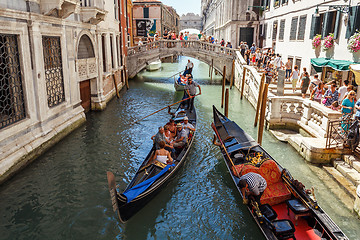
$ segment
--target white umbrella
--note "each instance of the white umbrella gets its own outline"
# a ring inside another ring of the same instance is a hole
[[[180,31],[181,34],[181,32],[185,33],[183,32],[188,32],[190,35],[195,34],[197,35],[200,34],[200,31],[196,29],[190,28],[189,29],[185,29]]]

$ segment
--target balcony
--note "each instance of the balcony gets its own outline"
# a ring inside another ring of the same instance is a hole
[[[45,15],[63,18],[64,19],[66,18],[73,13],[75,13],[78,11],[79,5],[80,4],[79,0],[40,0],[40,6],[41,12]]]
[[[82,22],[94,24],[98,24],[99,22],[104,21],[107,11],[104,10],[104,1],[102,0],[81,0],[80,17]]]

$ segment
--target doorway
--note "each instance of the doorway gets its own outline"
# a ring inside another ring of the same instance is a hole
[[[247,42],[247,44],[250,48],[253,43],[254,29],[255,28],[249,27],[245,28],[240,28],[239,44],[242,41]]]
[[[80,91],[81,105],[84,109],[84,111],[85,113],[89,111],[91,108],[91,93],[90,84],[90,80],[87,80],[80,82]]]

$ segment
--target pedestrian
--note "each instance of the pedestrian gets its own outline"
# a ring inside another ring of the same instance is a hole
[[[220,44],[223,48],[225,46],[225,42],[223,38],[220,42]]]
[[[256,65],[259,69],[260,68],[261,54],[259,49],[257,49],[255,53],[255,59]]]
[[[301,86],[300,84],[302,94],[302,98],[305,98],[307,90],[309,86],[310,82],[309,74],[306,72],[305,71],[304,75],[301,80]]]
[[[276,69],[276,72],[278,72],[283,65],[282,59],[280,55],[281,54],[277,54],[276,58],[274,60],[274,65]]]
[[[253,199],[258,203],[259,207],[261,204],[260,200],[267,186],[267,183],[265,179],[259,174],[252,172],[250,172],[240,177],[238,185],[241,191],[243,198],[243,203],[248,205],[249,199]]]
[[[138,42],[138,46],[142,46],[143,45],[142,38],[140,38]]]
[[[290,78],[290,76],[292,72],[292,64],[289,58],[288,59],[288,60],[285,65],[286,70],[285,79],[288,81]]]
[[[248,66],[249,64],[250,66],[250,50],[246,50],[245,55],[245,60]]]
[[[314,88],[311,94],[310,99],[315,101],[319,103],[321,103],[322,97],[324,93],[324,85],[321,81],[317,86],[317,87]]]
[[[188,105],[187,109],[189,109],[192,114],[193,111],[193,106],[196,93],[196,87],[200,88],[199,89],[199,95],[201,95],[201,88],[199,84],[194,81],[193,81],[192,77],[189,77],[188,79],[188,83],[185,87],[185,90],[188,95],[191,98],[188,101]]]
[[[274,76],[273,67],[272,63],[270,63],[265,67],[264,72],[265,70],[266,82],[268,84],[270,84],[273,77]]]
[[[292,72],[290,76],[292,82],[292,86],[293,94],[296,90],[296,86],[299,78],[299,74],[298,67],[296,64],[294,67],[294,71]]]
[[[339,102],[341,103],[344,98],[345,98],[345,94],[348,92],[347,88],[349,84],[349,82],[350,81],[346,80],[343,82],[343,86],[338,89],[339,95]]]
[[[314,78],[310,83],[309,88],[309,92],[312,93],[313,89],[316,88],[321,81],[318,77],[318,74],[316,74],[315,73]]]
[[[355,104],[355,93],[354,91],[350,91],[348,95],[343,101],[341,106],[342,112],[342,117],[345,121],[341,125],[343,130],[346,131],[348,130],[349,126],[350,123],[347,121],[346,120],[350,118],[353,113]]]
[[[241,41],[240,46],[240,52],[244,59],[245,55],[246,47],[243,41],[242,43]]]
[[[326,106],[330,106],[334,101],[338,101],[339,95],[338,91],[336,89],[336,85],[337,84],[333,83],[330,88],[325,93],[323,103]]]
[[[255,43],[253,43],[251,48],[250,49],[252,54],[254,54],[256,52],[256,48]]]
[[[356,110],[355,117],[356,120],[360,120],[360,99],[358,99],[354,107],[355,107]]]

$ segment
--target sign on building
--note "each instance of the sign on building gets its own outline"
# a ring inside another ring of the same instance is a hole
[[[148,34],[153,37],[156,32],[156,20],[154,19],[137,19],[136,22],[137,36],[142,36],[146,37],[147,35]]]

